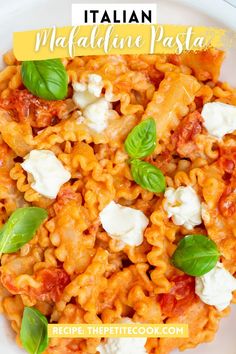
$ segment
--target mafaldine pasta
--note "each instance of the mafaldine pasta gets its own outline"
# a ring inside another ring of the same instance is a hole
[[[1,266],[0,307],[16,334],[17,343],[29,351],[25,342],[25,328],[30,311],[49,323],[92,324],[130,322],[156,324],[184,323],[189,325],[189,338],[148,338],[144,341],[142,354],[167,354],[176,349],[184,350],[212,340],[218,328],[220,319],[228,314],[230,303],[236,301],[236,159],[236,89],[218,79],[225,53],[214,48],[201,52],[191,52],[178,55],[159,55],[93,56],[46,60],[30,66],[30,62],[18,62],[11,51],[4,55],[5,67],[0,73],[0,236]],[[90,338],[52,338],[36,353],[55,354],[121,354],[106,348],[118,339]],[[43,72],[62,73],[42,88],[31,81],[37,70]]]

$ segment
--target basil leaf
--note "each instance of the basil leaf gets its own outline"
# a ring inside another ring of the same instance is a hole
[[[178,244],[177,248],[172,256],[171,263],[177,268],[181,270],[187,274],[194,276],[201,276],[209,272],[216,264],[219,258],[219,253],[216,245],[211,239],[206,236],[199,234],[194,235],[188,235],[183,238]]]
[[[129,134],[124,144],[126,152],[128,153],[130,157],[135,158],[141,158],[145,157],[149,155],[155,150],[156,144],[156,126],[155,122],[153,118],[150,118],[143,121],[134,128]]]
[[[47,211],[44,209],[36,207],[27,207],[23,208],[20,208],[14,211],[6,223],[0,231],[0,253],[11,253],[15,252],[21,248],[25,244],[32,239],[36,231],[40,225],[47,217]]]
[[[135,182],[141,186],[143,188],[148,190],[152,192],[159,193],[164,192],[165,190],[166,183],[165,182],[165,178],[161,170],[154,166],[149,163],[136,159],[132,160],[131,161],[131,173],[133,178]]]
[[[20,338],[23,346],[27,351],[28,353],[33,354],[41,354],[47,348],[48,344],[48,336],[47,329],[48,323],[47,319],[41,312],[34,308],[25,307],[21,326],[20,334]]]
[[[68,84],[68,78],[67,73],[60,59],[47,59],[49,60],[30,61],[26,61],[22,63],[21,73],[23,82],[27,89],[36,96],[49,100],[57,100],[64,99],[67,94]]]

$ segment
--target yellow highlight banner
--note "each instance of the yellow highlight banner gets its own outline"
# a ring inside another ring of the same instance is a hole
[[[173,53],[180,54],[186,50],[202,50],[211,47],[222,48],[226,31],[227,30],[210,27],[197,27],[177,25],[132,24],[106,25],[100,25],[94,25],[70,26],[61,28],[55,27],[23,32],[15,32],[13,35],[13,47],[16,58],[21,61],[30,60],[36,60],[91,55],[118,54],[136,54]]]
[[[131,337],[144,337],[155,338],[159,337],[186,338],[189,336],[188,324],[48,324],[48,336],[51,338],[96,338],[101,337],[108,338]]]

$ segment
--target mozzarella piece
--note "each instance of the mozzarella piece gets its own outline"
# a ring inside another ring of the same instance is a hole
[[[107,100],[107,96],[101,97],[103,86],[103,81],[101,76],[96,74],[89,74],[88,77],[88,83],[86,84],[79,83],[77,82],[73,84],[74,93],[73,96],[73,100],[78,107],[82,110],[82,114],[84,118],[83,122],[90,128],[95,131],[99,133],[106,129],[108,120],[110,116],[112,107],[111,103]]]
[[[133,246],[139,246],[143,241],[143,233],[149,222],[148,218],[147,218],[142,211],[127,207],[121,205],[111,201],[99,214],[102,225],[105,231],[113,238],[123,242],[128,245]]]
[[[201,203],[199,198],[197,194],[193,188],[189,186],[185,187],[181,186],[176,189],[170,187],[166,189],[165,195],[164,195],[166,199],[164,203],[164,209],[167,213],[168,217],[170,218],[172,217],[174,224],[178,225],[182,225],[189,230],[202,223],[201,216]]]
[[[24,170],[31,174],[34,180],[31,184],[32,189],[33,189],[42,195],[48,198],[52,199],[56,198],[61,186],[71,178],[70,172],[66,170],[60,160],[58,160],[54,153],[49,150],[33,150],[25,157],[25,161],[21,165]]]
[[[212,102],[204,105],[201,114],[204,121],[203,125],[207,130],[210,135],[214,136],[219,139],[223,138],[223,136],[227,134],[232,133],[236,130],[236,106],[231,105],[219,102]]]
[[[147,340],[148,339],[144,337],[142,338],[121,337],[119,338],[108,338],[107,340],[104,344],[100,344],[97,348],[100,354],[147,354],[147,352],[145,346]],[[132,324],[134,323],[131,319],[127,318],[123,318],[117,323],[125,323]]]
[[[214,268],[211,271],[200,277],[196,277],[195,282],[195,292],[205,304],[216,306],[217,310],[221,311],[228,307],[232,299],[232,291],[236,291],[236,279],[224,268],[222,263],[218,262]]]

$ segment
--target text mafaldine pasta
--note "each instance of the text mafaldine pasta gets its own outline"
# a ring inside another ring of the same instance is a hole
[[[186,50],[202,50],[211,47],[216,47],[221,48],[226,30],[214,28],[184,26],[162,25],[126,25],[105,25],[79,26],[58,28],[54,27],[47,29],[14,33],[14,53],[18,60],[33,60],[50,58],[71,57],[78,55],[93,55],[116,54],[136,54],[173,53],[180,54]]]

